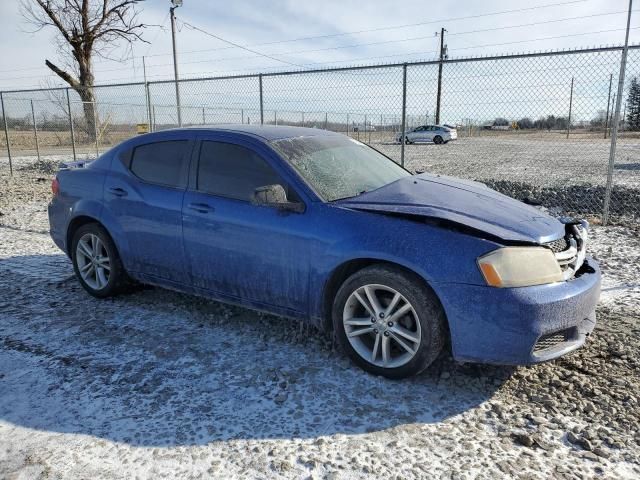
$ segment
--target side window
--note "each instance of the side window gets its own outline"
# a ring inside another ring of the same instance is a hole
[[[198,165],[197,187],[199,191],[240,200],[249,201],[256,188],[268,185],[279,184],[284,187],[290,201],[293,201],[290,194],[290,190],[268,164],[260,156],[250,149],[239,145],[210,141],[203,141],[200,150],[200,157]]]
[[[180,140],[176,141],[164,141],[142,145],[135,148],[132,155],[130,169],[134,175],[146,182],[173,187],[185,187],[185,182],[182,175],[188,141],[186,140]]]

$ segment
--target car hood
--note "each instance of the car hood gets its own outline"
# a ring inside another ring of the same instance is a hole
[[[336,201],[334,204],[349,208],[383,213],[400,214],[445,220],[472,228],[507,241],[544,243],[564,236],[565,228],[563,223],[540,210],[492,190],[481,183],[427,173],[404,178],[372,191],[347,199]]]

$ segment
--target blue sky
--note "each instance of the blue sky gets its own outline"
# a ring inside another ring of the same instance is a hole
[[[434,33],[444,26],[450,58],[618,44],[623,43],[627,0],[533,0],[528,2],[459,0],[432,2],[406,0],[400,3],[378,0],[305,2],[291,0],[218,2],[199,0],[184,0],[184,6],[178,9],[178,46],[181,78],[217,76],[350,65],[436,59],[439,40]],[[443,89],[443,121],[462,123],[468,118],[480,123],[502,115],[510,119],[567,114],[571,78],[575,78],[572,118],[585,121],[606,108],[610,75],[618,75],[619,55],[614,53],[580,58],[570,57],[447,65],[445,71]],[[366,117],[388,122],[400,112],[401,90],[400,69],[386,69],[367,72],[265,78],[265,116],[292,121],[322,122],[326,113],[335,122],[363,122]],[[60,62],[51,29],[30,34],[15,1],[0,2],[0,90],[54,86],[63,84],[44,67],[44,59]],[[142,4],[140,19],[151,26],[143,34],[148,43],[136,43],[131,50],[116,48],[110,59],[95,60],[96,84],[143,81],[142,56],[146,59],[148,80],[173,79],[170,26],[168,16],[169,0],[150,0]],[[203,107],[207,122],[257,120],[257,83],[252,80],[191,83],[181,86],[184,115],[192,122],[200,122]],[[408,113],[427,123],[435,110],[436,67],[412,68],[408,74]],[[124,103],[131,106],[131,115],[144,122],[144,88],[124,87],[99,90],[98,97],[104,109],[102,117],[122,115]],[[175,122],[175,100],[173,84],[152,85],[151,96],[160,122]],[[632,18],[630,43],[640,43],[640,5]],[[273,58],[269,58],[237,48],[194,29],[190,25]],[[640,49],[633,52],[630,73],[640,75]],[[13,107],[27,111],[24,98]]]
[[[558,6],[547,6],[565,2],[561,0],[539,0],[520,2],[498,0],[482,2],[465,0],[431,2],[406,0],[401,3],[371,0],[367,2],[343,0],[339,1],[307,2],[285,0],[224,2],[199,0],[184,0],[184,6],[178,9],[180,76],[187,77],[268,71],[297,68],[285,62],[312,67],[338,66],[435,58],[438,42],[434,34],[441,27],[448,29],[447,40],[451,57],[621,43],[624,39],[625,13],[627,0],[586,0]],[[28,87],[59,83],[44,66],[44,59],[58,60],[51,28],[32,34],[19,14],[18,1],[0,2],[0,43],[1,47],[0,88]],[[168,15],[169,0],[149,0],[141,5],[141,21],[152,25],[143,36],[150,44],[137,43],[131,53],[121,49],[112,55],[120,61],[96,60],[97,82],[104,83],[142,79],[142,55],[147,56],[149,80],[171,78],[171,48]],[[237,49],[184,25],[183,21],[241,45],[252,45],[251,49],[280,58],[280,62]],[[640,11],[632,18],[631,42],[640,42]],[[535,7],[531,10],[459,20],[455,18],[499,12]],[[321,35],[337,35],[328,37],[268,45],[264,43]],[[384,28],[424,22],[432,23],[400,28]],[[568,20],[572,18],[599,14],[607,15]],[[376,32],[347,33],[378,28]]]

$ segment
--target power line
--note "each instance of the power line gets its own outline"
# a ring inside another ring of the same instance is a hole
[[[479,45],[475,46],[463,47],[452,49],[455,51],[479,48],[508,45],[524,43],[528,43],[536,41],[541,41],[573,37],[596,34],[624,31],[626,30],[623,28],[621,29],[613,29],[579,33],[556,36],[544,37],[529,40],[525,40],[506,42],[490,44]],[[636,29],[640,29],[640,27],[631,27],[632,30]]]
[[[275,61],[302,68],[305,68],[301,65],[283,60],[277,58],[240,45],[225,39],[219,36],[206,31],[195,26],[187,22],[182,21],[181,23],[185,26],[192,29],[200,32],[211,37],[228,44],[255,54],[259,56],[265,57]]]
[[[581,36],[587,35],[616,32],[625,29],[611,29],[592,32],[587,32],[557,36],[541,37],[532,39],[497,43],[477,45],[452,49],[454,51],[518,44]],[[325,65],[355,62],[365,60],[374,60],[406,56],[421,55],[437,53],[437,50],[419,51],[379,56],[362,57],[345,60],[306,63],[301,65],[293,65],[308,68],[321,65]],[[188,75],[204,75],[211,74],[245,72],[255,70],[255,66],[249,68],[230,70],[210,70],[194,73]],[[158,78],[167,76],[167,74],[153,74],[147,76],[151,78]],[[121,77],[112,78],[111,81],[118,80],[126,80],[132,78],[129,76]],[[264,67],[263,70],[274,70],[280,67]],[[0,81],[12,80],[12,78],[0,79]],[[632,30],[640,29],[640,27],[631,27]],[[50,77],[59,78],[53,74],[46,77]],[[29,77],[15,77],[13,78],[31,78]],[[156,66],[166,66],[164,65],[153,65]]]
[[[276,55],[280,56],[285,55],[294,55],[304,53],[311,53],[368,46],[390,44],[422,40],[432,38],[432,35],[424,36],[364,43],[360,43],[330,47],[292,51],[276,52],[265,54],[260,53],[251,55],[228,57],[220,57],[211,59],[182,62],[179,64],[184,65],[204,63],[209,63],[219,61],[245,59],[268,55],[270,57]],[[558,19],[514,25],[449,33],[450,36],[457,36],[474,33],[478,33],[510,29],[534,26],[590,18],[608,16],[626,13],[628,11],[620,11],[616,12],[611,12],[569,17]],[[131,67],[121,67],[113,69],[96,70],[96,73],[101,73],[127,70]],[[170,63],[162,63],[158,64],[147,64],[148,68],[168,66],[173,65]],[[30,78],[30,75],[25,77],[11,77],[14,78]],[[289,62],[283,62],[298,66]]]
[[[148,56],[153,47],[158,36],[161,31],[164,32],[166,23],[170,15],[170,12],[167,12],[164,17],[153,39],[150,43],[148,48],[144,56]]]
[[[232,48],[253,47],[272,45],[310,40],[329,38],[390,30],[433,24],[479,18],[507,14],[568,5],[585,2],[589,0],[572,0],[570,1],[547,4],[517,9],[507,10],[467,16],[445,18],[443,19],[400,25],[355,31],[304,37],[252,44],[248,44],[243,46],[235,45],[231,47],[221,47],[210,49],[202,49],[180,52],[183,54],[207,52],[232,49]],[[168,56],[172,53],[158,53],[160,54],[147,55],[147,57],[162,56]]]
[[[573,4],[584,2],[588,0],[573,0],[566,2],[562,2],[502,11],[423,22],[363,30],[290,39],[246,45],[240,45],[184,22],[186,26],[231,45],[232,46],[182,52],[183,54],[216,51],[239,48],[276,61],[294,66],[301,67],[301,65],[276,58],[272,55],[284,55],[316,52],[375,45],[406,42],[426,39],[431,36],[425,36],[394,40],[356,44],[290,52],[263,54],[247,47],[261,46],[295,42],[314,39],[327,38],[411,27],[431,24],[500,15]],[[612,15],[625,12],[614,12],[581,16],[520,25],[464,32],[455,33],[451,35],[461,35],[469,33],[476,33],[544,24],[578,19]],[[165,56],[172,54],[149,54],[157,37],[164,27],[169,14],[166,14],[152,42],[147,51],[146,57]],[[31,67],[20,69],[0,70],[0,73],[38,70],[44,67]],[[99,71],[95,73],[126,70],[130,67],[116,68]],[[219,60],[233,59],[252,58],[248,56],[225,58]],[[31,78],[31,76],[5,77],[9,79]],[[168,64],[156,64],[149,67],[170,65]],[[188,63],[206,63],[206,61],[185,62]],[[132,55],[131,60],[142,57]]]
[[[622,11],[594,14],[556,19],[545,21],[535,22],[524,24],[513,25],[501,27],[497,27],[459,32],[449,33],[448,36],[458,35],[462,35],[474,33],[479,33],[502,30],[549,24],[581,19],[599,17],[621,14],[627,14],[627,10]],[[632,10],[635,11],[640,11],[640,10]]]
[[[356,47],[406,42],[426,39],[432,36],[425,36],[382,41],[322,48],[318,49],[302,50],[279,53],[262,53],[230,41],[187,23],[182,22],[187,26],[218,40],[233,46],[217,49],[201,50],[208,51],[239,48],[249,52],[256,56],[261,56],[285,64],[302,68],[308,65],[314,65],[349,62],[370,59],[387,58],[396,56],[435,53],[434,51],[405,53],[397,55],[366,57],[341,61],[317,62],[301,64],[279,59],[273,55],[286,55],[352,48]],[[610,12],[580,16],[516,25],[451,33],[450,35],[460,35],[539,25],[588,18],[613,15],[627,12]],[[455,49],[460,50],[493,46],[507,45],[517,43],[524,43],[542,40],[616,31],[619,30],[605,30],[597,32],[591,32],[555,37],[549,37],[545,38],[466,47]],[[521,9],[490,13],[465,17],[457,17],[457,19],[472,18],[523,11],[540,8],[577,3],[584,0],[577,0],[570,2],[565,2]],[[240,57],[228,57],[219,59],[188,62],[182,64],[207,63],[213,61],[252,58],[252,56],[244,56]],[[99,70],[95,73],[128,70],[131,67],[121,67],[113,69]],[[0,78],[0,80],[7,80],[27,78],[32,78],[33,74],[26,76]],[[259,44],[264,45],[297,41],[301,39],[295,39]],[[163,67],[171,64],[152,64],[148,67]],[[38,69],[43,67],[36,67],[29,69],[20,69],[11,71],[21,71]],[[403,26],[383,27],[383,29],[399,28]],[[48,75],[44,78],[58,78],[54,75]],[[305,39],[325,37],[321,36],[318,37],[307,37]],[[436,23],[432,22],[422,22],[419,24]],[[376,31],[381,29],[373,29],[365,31]],[[155,77],[162,75],[151,75]],[[130,57],[134,59],[140,57]],[[159,54],[151,56],[164,55]]]
[[[392,40],[388,40],[364,43],[360,43],[313,49],[279,52],[271,52],[267,54],[273,56],[295,55],[297,54],[346,49],[367,46],[390,44],[429,39],[433,37],[432,35],[431,35]],[[617,12],[613,12],[580,16],[523,24],[509,26],[450,33],[449,36],[455,36],[476,33],[486,32],[548,24],[580,19],[627,13],[627,11],[621,11]],[[217,61],[245,59],[255,57],[255,55],[246,56],[224,57],[220,57],[212,59],[200,60],[185,62],[181,62],[181,65],[216,62]],[[148,67],[158,67],[172,65],[170,64],[149,64]],[[108,70],[110,71],[121,70],[119,69]],[[265,56],[262,53],[258,56]]]

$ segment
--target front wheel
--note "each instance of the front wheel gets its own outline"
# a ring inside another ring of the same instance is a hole
[[[409,137],[405,137],[405,144],[407,144],[408,145],[414,143],[409,140]]]
[[[415,275],[394,267],[380,265],[365,268],[348,278],[337,293],[333,308],[333,326],[340,345],[357,365],[370,373],[396,379],[408,377],[419,373],[430,365],[440,353],[444,343],[445,321],[443,309],[434,293]]]
[[[435,144],[439,144],[438,145],[443,143],[443,138],[441,136],[437,135],[438,136],[435,136],[433,140]]]

